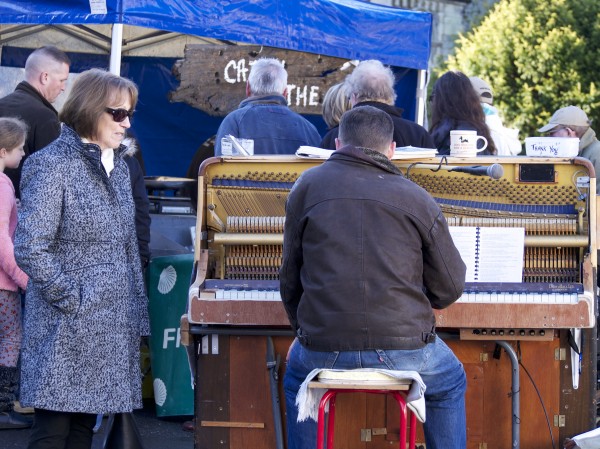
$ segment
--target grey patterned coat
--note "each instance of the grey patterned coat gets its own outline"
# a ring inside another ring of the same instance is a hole
[[[135,233],[134,208],[127,166],[121,158],[122,147],[115,151],[115,168],[108,177],[101,163],[99,146],[84,143],[73,130],[63,124],[60,137],[47,147],[29,157],[23,167],[21,185],[22,201],[15,238],[15,254],[18,265],[30,276],[26,297],[24,335],[22,354],[21,402],[27,406],[57,411],[95,413],[124,412],[141,407],[141,376],[139,364],[139,336],[149,334],[147,304]]]

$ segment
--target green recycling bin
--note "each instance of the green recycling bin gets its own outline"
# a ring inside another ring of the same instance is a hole
[[[157,417],[194,415],[194,397],[191,376],[186,349],[180,343],[180,318],[185,313],[191,274],[193,265],[193,253],[152,258],[148,267],[147,281],[151,330],[150,347],[151,368],[153,379],[153,387]]]

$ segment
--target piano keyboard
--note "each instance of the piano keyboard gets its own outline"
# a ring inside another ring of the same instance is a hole
[[[575,283],[558,284],[541,283],[467,283],[463,294],[457,302],[462,303],[524,304],[576,304],[579,299],[579,294],[583,293],[583,285]],[[208,299],[214,293],[214,300],[257,301],[280,301],[279,282],[272,280],[223,280],[207,279],[205,285],[203,298]]]
[[[515,293],[499,292],[489,293],[473,292],[463,294],[457,303],[477,303],[481,304],[485,303],[500,304],[576,304],[579,300],[579,295],[576,293]],[[202,299],[206,299],[238,301],[281,301],[279,290],[260,290],[216,289],[207,289],[203,291]]]
[[[515,293],[499,292],[489,293],[474,292],[463,294],[456,303],[481,303],[512,304],[576,304],[580,296],[576,293]]]
[[[501,304],[576,304],[579,300],[579,295],[584,292],[583,285],[578,283],[491,283],[483,282],[481,283],[466,283],[463,294],[456,303],[482,303]]]
[[[224,289],[215,289],[215,300],[240,300],[263,301],[281,301],[279,290],[246,290]]]

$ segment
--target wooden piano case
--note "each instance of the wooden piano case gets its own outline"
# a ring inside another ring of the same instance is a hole
[[[514,202],[531,203],[532,191],[542,189],[543,203],[574,203],[577,236],[552,238],[541,246],[570,245],[579,247],[574,253],[577,275],[587,291],[585,303],[572,307],[533,307],[529,305],[481,306],[457,303],[445,311],[436,311],[440,334],[463,363],[468,378],[467,403],[467,449],[520,447],[531,449],[560,447],[564,438],[595,428],[596,362],[596,234],[595,178],[587,191],[584,185],[571,188],[578,176],[594,175],[592,166],[584,160],[550,160],[482,157],[470,160],[449,159],[450,165],[501,164],[504,170],[502,190],[515,197]],[[321,162],[301,160],[291,157],[254,157],[249,159],[217,158],[207,161],[201,169],[198,213],[195,280],[190,289],[187,317],[193,337],[192,360],[195,367],[195,448],[266,448],[284,449],[285,445],[285,401],[282,385],[287,350],[292,338],[281,303],[277,301],[217,301],[214,292],[204,289],[206,279],[227,277],[227,273],[236,273],[227,264],[248,264],[249,280],[258,265],[257,278],[267,279],[277,261],[277,250],[261,263],[227,252],[227,246],[243,244],[245,237],[228,231],[234,227],[228,216],[246,213],[255,216],[282,216],[287,189],[302,171]],[[377,395],[341,395],[338,401],[336,420],[336,448],[377,449],[393,447],[398,438],[397,409],[390,398]],[[478,184],[479,177],[445,171],[437,175],[408,161],[401,161],[400,165],[424,185],[421,178],[439,176],[440,189],[455,189],[454,177],[459,177],[476,195],[488,188],[489,180]],[[579,388],[573,388],[568,327],[584,327]],[[249,230],[248,246],[274,248],[281,242],[280,228],[260,225]],[[542,164],[554,166],[554,178],[521,182],[519,166]],[[252,191],[253,187],[227,192],[221,179],[252,181],[262,177],[277,182],[261,192]],[[506,341],[518,357],[519,392],[514,391],[513,378],[515,367],[506,351],[495,340]],[[420,424],[417,434],[418,447],[426,447]],[[550,271],[565,272],[560,261],[551,264]],[[519,398],[518,416],[512,416],[516,392]],[[533,237],[525,245],[539,245],[539,237]],[[486,217],[495,220],[496,212],[485,210]],[[515,422],[519,431],[519,442],[514,443]],[[457,197],[470,195],[465,190],[452,193]],[[583,237],[587,241],[582,248],[576,241]],[[444,211],[447,217],[456,217],[456,213]],[[476,328],[477,338],[468,337]],[[440,161],[436,159],[425,162],[431,165]]]

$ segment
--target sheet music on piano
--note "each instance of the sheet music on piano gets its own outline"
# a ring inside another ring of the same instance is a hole
[[[524,265],[524,243],[525,229],[521,227],[473,227],[451,226],[449,229],[455,245],[459,251],[464,262],[467,267],[466,282],[522,282],[522,276]]]

